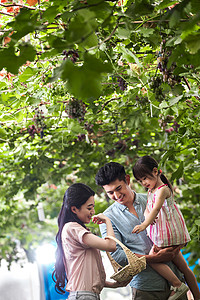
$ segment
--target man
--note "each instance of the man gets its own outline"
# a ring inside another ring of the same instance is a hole
[[[100,168],[95,178],[97,185],[102,186],[110,199],[115,201],[111,206],[104,211],[104,214],[110,218],[117,239],[127,246],[131,251],[142,255],[146,255],[147,262],[156,262],[156,257],[161,257],[155,255],[155,260],[151,260],[152,254],[150,257],[148,254],[153,245],[151,241],[144,231],[139,234],[133,234],[132,231],[135,226],[142,223],[144,220],[144,211],[146,207],[147,196],[144,194],[139,194],[131,190],[130,185],[130,176],[126,174],[123,166],[114,162],[106,163],[102,168]],[[166,280],[162,277],[147,264],[147,268],[140,273],[134,276],[130,284],[133,294],[133,300],[164,300],[168,299],[170,292],[169,286]],[[125,266],[127,262],[126,256],[121,247],[117,246],[117,250],[112,255],[113,257],[120,265]],[[106,236],[106,228],[104,224],[100,224],[100,230],[103,238]],[[171,262],[169,267],[172,267],[174,272],[174,267]],[[185,295],[181,300],[188,299]]]

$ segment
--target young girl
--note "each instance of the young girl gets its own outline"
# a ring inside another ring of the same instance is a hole
[[[56,290],[60,293],[65,293],[65,285],[67,280],[66,290],[70,293],[68,299],[73,300],[73,299],[88,300],[100,299],[99,295],[103,287],[114,287],[124,286],[128,283],[108,282],[105,279],[106,277],[99,249],[100,250],[111,251],[116,251],[116,243],[110,239],[103,239],[91,233],[85,224],[89,224],[95,212],[94,209],[95,204],[94,199],[94,191],[89,187],[81,183],[75,183],[69,187],[65,193],[61,210],[58,219],[58,225],[59,229],[56,237],[57,245],[55,269],[53,274]],[[100,214],[94,217],[93,221],[98,224],[105,223],[107,227],[107,231],[108,235],[114,236],[114,233],[110,219],[102,214]]]
[[[158,164],[151,156],[143,156],[138,160],[133,168],[133,175],[144,187],[148,189],[148,195],[147,206],[144,214],[145,216],[145,221],[133,229],[133,233],[139,233],[147,228],[148,234],[154,244],[154,246],[151,252],[166,248],[169,250],[171,245],[172,251],[177,254],[172,261],[184,275],[186,281],[193,295],[195,300],[200,299],[200,293],[196,279],[193,273],[186,262],[180,251],[180,249],[190,241],[190,237],[181,212],[175,203],[173,197],[173,192],[171,184],[158,168]],[[188,289],[175,275],[167,265],[158,263],[160,264],[151,264],[152,267],[172,284],[172,292],[169,298],[171,300],[180,298]]]

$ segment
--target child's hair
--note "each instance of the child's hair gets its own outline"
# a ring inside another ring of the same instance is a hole
[[[56,254],[55,270],[53,272],[52,277],[55,283],[55,288],[58,293],[62,294],[66,293],[64,289],[67,279],[65,271],[64,260],[64,254],[62,246],[62,241],[61,237],[63,228],[66,223],[71,222],[76,222],[85,227],[84,223],[79,220],[76,214],[72,213],[71,207],[74,206],[79,209],[90,197],[95,195],[95,192],[88,186],[84,184],[80,183],[75,183],[70,186],[66,191],[64,195],[62,207],[59,214],[58,219],[58,225],[59,229],[56,236],[57,247]]]
[[[137,181],[144,177],[148,175],[148,176],[152,177],[152,172],[154,168],[157,168],[158,170],[158,174],[159,174],[161,179],[163,183],[167,184],[170,189],[172,192],[173,194],[173,189],[171,184],[164,174],[162,172],[160,169],[158,169],[158,164],[156,160],[153,157],[149,156],[142,156],[144,157],[140,157],[132,169],[133,175]]]
[[[122,180],[126,182],[126,178],[125,177],[126,175],[124,167],[120,164],[115,162],[111,162],[104,165],[104,166],[100,168],[96,175],[95,180],[97,185],[102,186],[109,184],[117,179]]]

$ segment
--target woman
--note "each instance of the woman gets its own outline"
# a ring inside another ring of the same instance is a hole
[[[95,204],[94,199],[95,192],[87,185],[80,183],[75,183],[69,187],[65,193],[61,210],[58,219],[58,225],[59,229],[56,237],[57,245],[55,269],[53,273],[55,276],[55,287],[58,292],[65,293],[64,287],[67,281],[66,289],[69,293],[68,299],[72,300],[77,298],[81,300],[100,299],[100,293],[103,287],[117,287],[124,286],[129,283],[107,282],[101,256],[99,250],[112,251],[116,251],[116,242],[110,239],[103,239],[91,233],[85,224],[89,224],[95,212],[94,209]],[[98,224],[105,223],[107,228],[107,234],[114,237],[114,233],[110,219],[102,214],[93,217],[93,221]]]

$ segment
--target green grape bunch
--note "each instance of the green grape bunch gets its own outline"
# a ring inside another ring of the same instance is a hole
[[[73,119],[77,119],[79,121],[83,121],[86,111],[86,106],[82,101],[75,98],[71,98],[71,99],[67,101],[65,109],[65,111],[67,114],[69,118]]]
[[[152,89],[155,95],[156,100],[160,102],[162,102],[164,100],[165,96],[163,92],[162,84],[162,80],[160,76],[157,75],[156,77],[152,77],[149,83],[150,90],[151,89]]]

